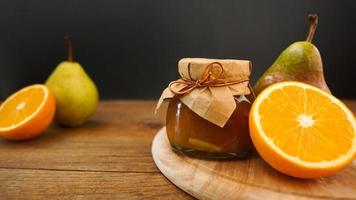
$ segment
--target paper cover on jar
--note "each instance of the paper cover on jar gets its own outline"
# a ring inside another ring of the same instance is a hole
[[[179,61],[178,66],[178,70],[181,78],[176,81],[173,81],[163,92],[157,104],[156,111],[160,108],[163,101],[176,96],[188,107],[194,112],[203,118],[221,127],[225,125],[236,108],[236,103],[233,96],[246,95],[251,93],[249,86],[249,78],[251,71],[252,65],[250,61],[246,60],[218,59],[194,58],[184,58]]]

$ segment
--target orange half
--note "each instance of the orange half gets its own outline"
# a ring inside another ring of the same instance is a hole
[[[24,88],[10,96],[0,107],[0,135],[8,139],[13,140],[24,140],[33,138],[41,134],[44,130],[48,128],[53,119],[55,112],[55,100],[53,95],[46,86],[40,84],[36,84]]]
[[[304,83],[287,81],[275,84],[265,89],[256,99],[251,109],[249,121],[251,138],[257,150],[264,160],[277,170],[288,175],[301,178],[314,178],[327,175],[332,174],[342,169],[351,163],[356,154],[356,124],[354,115],[342,102],[333,96],[315,87]]]

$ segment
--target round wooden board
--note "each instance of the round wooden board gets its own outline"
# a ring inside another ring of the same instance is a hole
[[[225,161],[217,161],[192,158],[172,151],[167,138],[165,128],[162,128],[154,138],[152,146],[152,152],[153,158],[157,166],[164,175],[174,184],[191,195],[199,199],[279,199],[283,200],[292,199],[356,199],[356,160],[349,167],[334,175],[312,180],[306,180],[289,177],[278,172],[272,168],[266,163],[256,154],[245,160]]]

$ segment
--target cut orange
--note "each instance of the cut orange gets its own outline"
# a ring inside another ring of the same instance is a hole
[[[24,140],[33,138],[37,136],[43,132],[49,126],[53,119],[55,112],[55,100],[53,95],[45,85],[36,84],[24,88],[10,96],[0,107],[0,135],[8,139],[13,140]]]
[[[299,82],[290,82],[288,81],[275,84],[265,89],[256,99],[251,109],[249,120],[251,138],[257,150],[264,160],[277,170],[288,175],[301,178],[314,178],[332,174],[342,169],[351,163],[356,154],[356,124],[354,115],[342,102],[333,96],[315,87]]]

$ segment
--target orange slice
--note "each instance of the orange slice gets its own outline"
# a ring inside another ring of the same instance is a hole
[[[249,120],[251,138],[257,150],[264,160],[277,170],[288,175],[301,178],[314,178],[332,174],[342,169],[351,163],[356,154],[356,124],[354,115],[342,102],[333,96],[315,87],[299,82],[290,82],[288,81],[275,84],[265,89],[256,99],[251,109]]]
[[[55,100],[53,95],[45,85],[36,84],[24,88],[10,96],[0,107],[0,135],[8,139],[13,140],[24,140],[33,138],[37,136],[45,130],[49,126],[53,119],[55,112]]]

